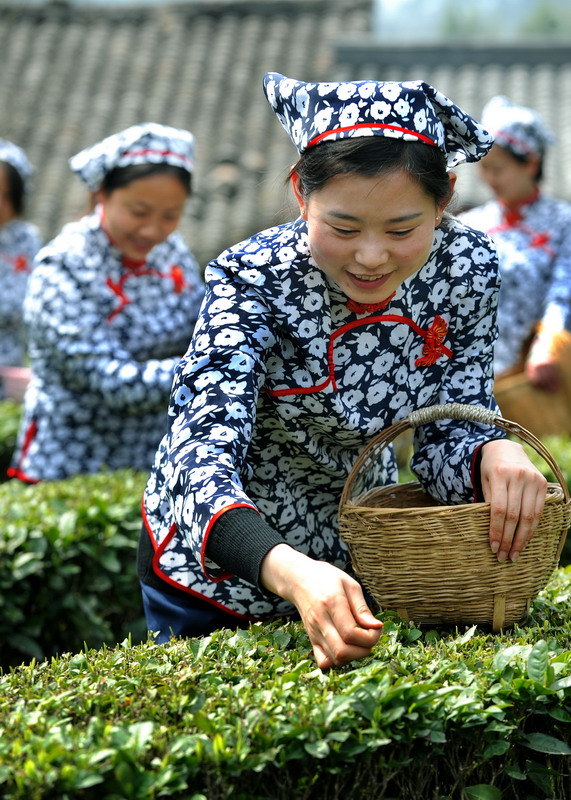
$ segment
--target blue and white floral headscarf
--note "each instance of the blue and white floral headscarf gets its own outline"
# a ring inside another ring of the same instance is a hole
[[[165,163],[182,168],[192,173],[194,165],[194,148],[195,140],[193,134],[185,130],[177,129],[156,123],[142,123],[128,128],[106,138],[95,145],[85,149],[71,158],[69,162],[70,167],[93,192],[99,189],[106,175],[115,168],[148,163],[156,164]]]
[[[300,153],[321,142],[360,136],[378,135],[425,143],[440,148],[446,155],[449,168],[466,161],[477,161],[485,155],[493,144],[493,137],[480,124],[441,93],[423,81],[397,82],[366,81],[309,83],[288,78],[278,73],[269,73],[264,76],[264,90],[269,103]]]
[[[513,104],[507,97],[499,95],[492,98],[483,109],[482,116],[483,123],[493,134],[497,144],[520,156],[528,156],[532,154],[542,156],[549,145],[555,142],[555,136],[545,125],[536,111],[530,108]]]
[[[25,153],[20,147],[5,139],[0,139],[0,161],[8,163],[17,170],[21,177],[23,182],[25,191],[29,192],[31,185],[31,180],[34,170]]]

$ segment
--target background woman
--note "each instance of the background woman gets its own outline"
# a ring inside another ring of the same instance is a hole
[[[318,665],[325,668],[367,655],[379,637],[381,625],[368,608],[359,584],[346,571],[349,559],[338,533],[336,518],[340,494],[355,458],[370,437],[418,407],[455,401],[495,408],[491,393],[498,264],[487,237],[443,216],[455,183],[448,169],[463,160],[478,160],[489,148],[492,138],[476,122],[429,84],[383,82],[305,83],[270,72],[264,79],[265,95],[301,155],[290,176],[301,216],[294,221],[262,232],[227,250],[208,266],[206,296],[190,348],[177,369],[169,412],[169,431],[162,442],[144,495],[145,527],[139,547],[139,569],[148,624],[163,641],[171,634],[196,635],[226,625],[298,613],[309,635]],[[499,559],[516,559],[535,529],[545,496],[545,479],[532,466],[519,445],[500,439],[496,430],[474,424],[446,421],[427,426],[417,435],[412,467],[429,492],[447,502],[469,502],[481,493],[493,504],[489,546]],[[397,476],[392,452],[388,451],[366,478],[371,486],[394,482]]]
[[[69,164],[99,201],[93,213],[65,226],[60,234],[39,253],[25,305],[25,317],[29,330],[32,379],[25,396],[25,411],[11,475],[30,482],[64,478],[74,474],[126,467],[147,471],[165,426],[165,411],[175,366],[188,346],[204,291],[196,262],[176,230],[191,189],[194,141],[192,133],[148,122],[115,134],[72,158]]]
[[[33,170],[23,150],[9,141],[0,139],[0,366],[19,366],[23,364],[25,349],[25,333],[22,315],[22,309],[28,278],[31,271],[34,257],[41,246],[41,239],[37,227],[21,218],[25,211],[26,196],[29,192]]]
[[[543,195],[541,188],[546,150],[553,141],[553,136],[533,109],[512,104],[506,97],[497,96],[484,107],[482,121],[495,138],[495,144],[479,165],[480,174],[495,196],[492,200],[459,216],[465,223],[487,233],[493,239],[498,251],[501,279],[498,318],[499,335],[495,350],[495,369],[498,377],[507,371],[517,371],[524,363],[527,376],[533,385],[550,392],[558,391],[560,380],[555,352],[559,336],[569,327],[571,316],[571,204]]]

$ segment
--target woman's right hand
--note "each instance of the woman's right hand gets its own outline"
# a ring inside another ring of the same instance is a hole
[[[368,607],[359,583],[341,570],[329,563],[312,559],[284,543],[274,546],[263,560],[261,570],[261,581],[266,588],[294,604],[298,610],[311,642],[316,662],[321,669],[344,665],[355,659],[367,656],[379,639],[383,626],[381,621],[376,619]]]

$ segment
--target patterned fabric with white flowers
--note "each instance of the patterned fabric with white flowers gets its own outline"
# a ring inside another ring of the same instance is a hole
[[[475,120],[439,91],[424,81],[410,81],[401,83],[392,81],[364,81],[308,83],[286,77],[278,73],[269,73],[264,76],[264,90],[269,103],[300,153],[324,140],[331,141],[345,138],[378,135],[412,141],[420,141],[437,147],[446,153],[449,168],[466,161],[476,161],[488,152],[493,142],[492,136]]]
[[[27,157],[23,149],[11,142],[7,140],[0,138],[0,162],[6,162],[16,169],[20,175],[26,192],[30,191],[32,177],[34,173],[34,169]]]
[[[490,99],[482,111],[482,122],[492,134],[496,143],[501,146],[520,156],[528,156],[532,154],[542,156],[548,147],[555,142],[555,136],[547,127],[534,109],[513,104],[507,97],[500,95]]]
[[[42,245],[39,229],[30,223],[20,220],[12,220],[0,228],[0,364],[7,366],[22,366],[25,350],[25,327],[23,321],[23,303],[28,279],[32,269],[34,257]]]
[[[533,201],[512,212],[495,200],[459,215],[465,223],[486,233],[493,239],[498,252],[501,280],[498,314],[498,338],[495,349],[495,368],[498,373],[515,366],[520,359],[524,345],[529,338],[537,322],[542,322],[551,332],[571,327],[571,205],[563,201],[540,195]]]
[[[376,311],[349,310],[346,296],[316,266],[309,254],[306,224],[300,220],[262,232],[226,251],[207,268],[207,294],[188,353],[177,367],[169,411],[169,431],[162,442],[144,495],[145,519],[155,550],[153,569],[163,580],[248,619],[291,613],[291,604],[227,573],[205,557],[208,534],[219,515],[240,505],[253,508],[296,549],[342,567],[350,560],[337,532],[337,507],[344,482],[358,453],[374,434],[419,407],[451,401],[496,408],[492,395],[492,359],[498,286],[496,257],[487,237],[452,221],[449,228],[438,227],[429,259],[422,269],[402,284],[384,310]],[[471,469],[478,446],[499,434],[497,430],[476,424],[442,421],[418,430],[415,441],[414,470],[432,494],[450,503],[474,499]],[[370,469],[364,482],[369,486],[395,481],[397,471],[390,447]]]
[[[165,415],[175,366],[188,347],[204,291],[197,264],[180,235],[175,232],[151,251],[145,263],[127,264],[102,230],[99,207],[94,213],[65,226],[60,234],[38,253],[24,307],[33,376],[26,393],[24,415],[18,445],[10,474],[28,481],[61,479],[77,473],[94,473],[103,468],[148,470],[165,429]]]
[[[92,146],[81,151],[69,160],[70,167],[87,186],[92,191],[99,189],[106,175],[114,169],[141,164],[167,164],[182,168],[191,174],[194,167],[194,137],[191,132],[155,123],[142,123],[128,128],[110,136]]]

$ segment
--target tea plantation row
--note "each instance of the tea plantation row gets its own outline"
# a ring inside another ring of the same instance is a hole
[[[301,623],[257,624],[241,632],[220,631],[207,638],[158,645],[146,640],[135,570],[135,550],[140,521],[140,499],[146,476],[124,472],[27,487],[15,481],[0,484],[0,660],[5,672],[0,678],[0,797],[6,800],[147,800],[162,797],[182,800],[316,800],[385,798],[499,800],[571,800],[571,567],[559,570],[535,602],[527,624],[497,637],[478,629],[422,631],[384,614],[385,630],[371,658],[328,673],[317,670]],[[569,481],[571,458],[568,441],[548,442]],[[10,413],[19,413],[10,407],[0,423],[0,457],[10,449]]]

